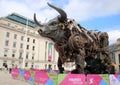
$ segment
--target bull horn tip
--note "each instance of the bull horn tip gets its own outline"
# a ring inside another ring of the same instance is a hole
[[[34,13],[34,17],[36,17],[36,13]]]
[[[52,5],[48,2],[46,3],[50,6]]]
[[[46,3],[49,5],[49,2]]]

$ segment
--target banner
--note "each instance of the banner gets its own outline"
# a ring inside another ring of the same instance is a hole
[[[85,76],[84,74],[59,74],[58,76],[58,80],[57,85],[86,85]]]
[[[110,81],[110,85],[120,85],[120,74],[110,74],[109,77]]]
[[[87,82],[88,84],[86,85],[109,85],[109,79],[108,74],[88,74],[87,77]]]
[[[52,43],[48,43],[48,61],[51,61],[52,59]]]

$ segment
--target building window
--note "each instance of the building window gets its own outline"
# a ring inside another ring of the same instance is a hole
[[[13,42],[13,47],[16,47],[16,42]]]
[[[35,46],[33,46],[32,48],[33,52],[35,50]]]
[[[45,64],[45,69],[47,69],[47,64]]]
[[[54,65],[54,69],[56,69],[56,65]]]
[[[20,48],[23,48],[23,43],[21,43],[20,46]]]
[[[27,45],[26,49],[28,50],[29,49],[29,45]]]
[[[7,67],[7,61],[5,59],[3,62],[3,66],[6,67]]]
[[[6,34],[6,37],[9,37],[10,35],[10,33],[8,31]]]
[[[14,34],[14,39],[17,39],[17,34]]]
[[[33,64],[32,63],[31,68],[33,68]]]
[[[24,39],[24,36],[21,36],[21,41],[25,40]]]
[[[19,55],[19,59],[22,59],[22,52],[20,52]]]
[[[9,40],[6,40],[5,42],[5,46],[8,46],[9,44]]]
[[[28,65],[27,61],[25,64],[25,67],[29,66]]]
[[[27,42],[31,41],[30,40],[30,38],[27,38]]]
[[[119,72],[120,70],[120,54],[118,54],[119,62]]]
[[[35,43],[35,39],[33,39],[33,43]]]
[[[8,50],[4,50],[4,57],[7,57]]]
[[[28,59],[29,53],[26,53],[26,59]]]
[[[17,51],[13,51],[12,53],[12,57],[15,57],[15,52]]]
[[[8,23],[6,24],[9,26],[12,24]]]
[[[119,65],[120,63],[120,54],[118,54],[119,58]]]
[[[35,67],[34,66],[34,63],[32,63],[31,68]]]
[[[47,59],[47,48],[46,50],[48,42],[46,40],[45,45],[45,50],[46,48],[45,53],[45,62]]]
[[[36,54],[32,54],[32,60],[34,60],[34,55]]]

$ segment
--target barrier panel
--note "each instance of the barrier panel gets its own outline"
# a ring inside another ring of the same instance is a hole
[[[34,81],[39,84],[45,84],[48,80],[49,78],[47,74],[45,73],[47,72],[43,72],[39,71],[41,72],[37,71],[35,74],[35,76]]]
[[[34,83],[35,72],[31,70],[30,69],[30,73],[31,75],[29,81],[30,83]]]
[[[109,78],[108,74],[88,74],[87,77],[87,85],[109,85]]]
[[[19,74],[19,69],[15,68],[14,68],[12,70],[12,77],[14,78],[18,78]]]
[[[109,75],[110,85],[120,85],[120,74],[111,74]]]
[[[18,79],[20,79],[21,81],[21,79],[33,84],[33,83],[37,84],[48,85],[120,85],[120,74],[108,74],[110,75],[106,74],[88,74],[87,76],[84,74],[69,74],[71,73],[65,74],[57,74],[57,72],[48,73],[44,70],[27,70],[15,68],[12,69],[12,74],[11,74],[13,78]]]
[[[31,75],[29,70],[24,70],[24,80],[29,81],[29,80],[31,76]]]
[[[84,74],[60,74],[59,73],[58,78],[57,82],[58,80],[57,85],[86,85],[85,76]]]
[[[23,69],[19,69],[19,74],[18,78],[20,79],[24,79],[24,70]]]
[[[57,83],[57,76],[59,76],[55,73],[48,73],[46,74],[50,77],[49,78],[45,85],[56,85]]]

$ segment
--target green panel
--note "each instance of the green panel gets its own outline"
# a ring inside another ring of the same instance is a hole
[[[19,74],[18,78],[21,79],[23,79],[22,75]]]
[[[61,85],[59,84],[63,81],[67,74],[59,74],[58,77],[57,85]]]
[[[105,82],[109,85],[109,78],[108,74],[99,74],[102,78],[102,80],[103,78]]]
[[[53,73],[48,73],[48,75],[50,78],[50,80],[51,78],[54,83],[56,85],[57,81],[57,74]]]

